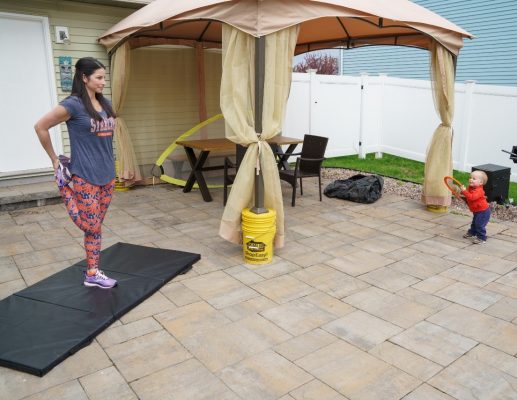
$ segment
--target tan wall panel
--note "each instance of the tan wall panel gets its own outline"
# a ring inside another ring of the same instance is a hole
[[[195,68],[195,54],[194,49],[187,48],[181,49],[142,48],[131,51],[131,73],[126,100],[122,114],[127,123],[134,146],[138,161],[140,165],[153,164],[159,156],[175,138],[198,123],[198,107],[197,78]]]
[[[221,113],[220,106],[220,87],[222,72],[221,50],[205,50],[204,56],[205,64],[205,80],[206,102],[207,113],[208,117]]]
[[[147,48],[134,49],[131,54],[131,73],[126,100],[122,114],[128,126],[139,165],[153,164],[164,150],[180,135],[200,122],[198,112],[198,99],[196,66],[194,49],[188,48]],[[205,59],[206,95],[207,109],[210,116],[220,113],[219,96],[221,73],[221,53],[206,52]]]

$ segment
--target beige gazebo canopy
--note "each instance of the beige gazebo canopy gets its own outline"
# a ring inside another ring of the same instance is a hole
[[[340,46],[350,48],[368,45],[391,45],[412,46],[429,50],[433,38],[457,56],[463,44],[463,38],[472,38],[469,33],[436,14],[408,0],[329,0],[325,1],[303,0],[241,0],[225,1],[203,0],[176,1],[172,0],[154,0],[153,2],[132,14],[115,25],[103,34],[98,40],[111,52],[127,39],[135,45],[155,42],[163,42],[167,39],[183,40],[187,42],[202,42],[208,45],[220,45],[222,39],[221,22],[230,25],[255,37],[261,37],[295,25],[300,25],[295,54],[325,48]]]
[[[223,72],[221,82],[220,103],[226,122],[226,137],[237,143],[248,145],[248,150],[240,168],[222,218],[220,231],[221,237],[236,243],[240,241],[240,214],[242,209],[251,205],[253,193],[254,167],[258,166],[264,179],[265,207],[276,209],[277,215],[277,227],[275,245],[280,248],[284,242],[283,206],[279,179],[273,154],[266,140],[280,133],[290,87],[293,55],[319,49],[335,47],[353,48],[371,45],[392,45],[416,47],[430,51],[435,104],[442,122],[435,132],[428,150],[424,188],[422,200],[429,207],[443,207],[450,204],[450,194],[442,183],[443,176],[452,174],[452,120],[454,108],[454,86],[455,62],[465,38],[473,38],[469,33],[436,14],[407,0],[229,0],[225,1],[205,0],[156,0],[116,24],[98,39],[117,60],[123,59],[131,48],[161,44],[180,44],[199,48],[222,47]]]

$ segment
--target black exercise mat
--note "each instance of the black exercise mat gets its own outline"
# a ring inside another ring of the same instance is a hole
[[[171,266],[171,258],[173,258],[175,265],[181,266],[186,264],[191,265],[200,259],[200,255],[182,251],[152,248],[152,257],[153,261],[151,265],[145,265],[141,261],[146,259],[149,255],[149,247],[142,246],[124,243],[118,243],[102,251],[101,256],[101,260],[102,270],[108,272],[120,272],[134,275],[150,277],[157,279],[170,280],[167,269]],[[82,260],[77,264],[86,267],[86,260]],[[192,261],[192,255],[198,256],[196,260]]]
[[[93,338],[113,322],[113,318],[108,315],[104,316],[24,298],[12,295],[0,302],[0,365],[35,375],[42,376],[66,358],[90,343]]]
[[[166,282],[162,279],[156,279],[104,270],[108,276],[117,280],[119,284],[113,290],[93,288],[98,290],[91,290],[92,288],[82,285],[83,277],[85,268],[74,265],[16,293],[16,296],[83,311],[111,315],[117,319],[159,289]]]
[[[177,275],[188,271],[200,258],[199,254],[118,243],[101,252],[101,267],[109,276],[118,280],[119,284],[110,290],[83,286],[84,260],[0,301],[0,365],[37,375],[42,376],[67,357],[90,343],[92,339],[113,322],[135,306],[139,304]]]

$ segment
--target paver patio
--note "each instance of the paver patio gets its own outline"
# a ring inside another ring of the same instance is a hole
[[[175,186],[161,185],[116,193],[104,225],[103,248],[121,242],[201,253],[201,259],[187,274],[179,276],[104,331],[89,345],[60,364],[42,378],[0,367],[0,399],[72,399],[289,400],[374,400],[517,399],[517,223],[491,221],[488,226],[489,239],[485,245],[473,245],[462,236],[470,222],[470,215],[429,213],[418,201],[387,194],[371,206],[325,198],[319,203],[315,186],[307,182],[304,196],[297,199],[295,208],[290,207],[290,187],[283,184],[286,220],[286,247],[276,250],[272,264],[261,266],[244,264],[241,247],[227,243],[217,235],[222,210],[222,190],[211,190],[215,201],[205,204],[197,191],[185,194]],[[68,218],[63,206],[58,204],[0,213],[0,300],[82,259],[82,234]]]

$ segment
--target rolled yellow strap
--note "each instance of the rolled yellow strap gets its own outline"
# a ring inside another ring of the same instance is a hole
[[[223,118],[223,114],[217,114],[205,120],[193,127],[183,133],[169,145],[159,157],[155,163],[155,166],[160,168],[168,156],[179,146],[175,143],[178,141],[184,140],[204,127],[222,118]],[[186,182],[184,179],[178,179],[164,174],[162,168],[162,174],[158,177],[163,181],[180,186],[185,186]],[[210,185],[210,184],[206,186],[209,188],[221,188],[223,185]],[[197,183],[193,185],[193,188],[198,188]]]

